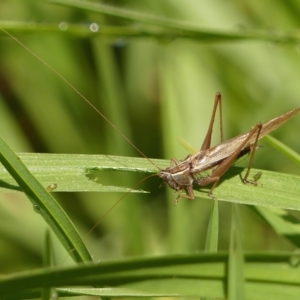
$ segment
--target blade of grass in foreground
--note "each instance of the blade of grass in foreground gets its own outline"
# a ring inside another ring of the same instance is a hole
[[[19,185],[21,189],[32,203],[35,210],[37,212],[41,215],[53,231],[75,262],[83,262],[92,261],[91,255],[89,253],[79,234],[71,221],[57,202],[50,194],[29,171],[18,156],[14,153],[4,141],[0,137],[0,160],[3,165]]]
[[[225,253],[203,254],[189,254],[133,258],[102,262],[98,264],[88,264],[65,268],[48,268],[33,270],[0,277],[0,299],[17,294],[26,293],[30,288],[34,291],[46,286],[64,287],[68,286],[65,292],[81,294],[92,294],[101,296],[128,297],[208,297],[224,299],[228,297],[226,286],[229,254]],[[246,294],[249,299],[270,299],[274,300],[285,299],[297,299],[300,292],[300,270],[291,263],[293,252],[268,254],[245,254],[243,266]],[[79,288],[88,285],[96,285],[100,287],[109,287],[111,288],[88,289]],[[63,290],[58,288],[59,296]]]

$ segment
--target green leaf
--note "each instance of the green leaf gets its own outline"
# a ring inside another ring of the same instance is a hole
[[[54,192],[90,192],[94,191],[103,192],[128,192],[129,188],[121,187],[102,185],[97,176],[102,172],[109,171],[154,172],[156,171],[155,167],[148,161],[144,159],[136,158],[114,156],[102,155],[59,154],[51,154],[19,153],[18,156],[44,187]],[[0,192],[18,191],[19,189],[15,181],[4,168],[0,168],[1,181],[0,186]],[[157,160],[153,161],[160,165],[166,165],[167,161]],[[52,189],[52,183],[54,188]]]
[[[74,260],[77,262],[87,261],[91,261],[92,259],[88,251],[79,234],[71,221],[56,201],[50,194],[29,171],[22,161],[9,147],[0,137],[0,161],[32,203],[35,211],[41,215],[53,231]]]
[[[139,296],[144,297],[203,297],[226,298],[227,265],[229,257],[228,253],[218,253],[213,254],[189,254],[136,258],[101,262],[97,265],[93,264],[78,265],[74,267],[60,268],[45,268],[7,275],[3,275],[0,280],[0,295],[2,299],[19,295],[26,295],[29,291],[51,286],[62,287],[69,287],[66,289],[58,289],[59,293],[66,294],[81,294],[85,294],[85,290],[78,286],[97,285],[98,289],[87,289],[86,294],[91,295],[125,297]],[[245,276],[245,286],[248,299],[287,299],[296,299],[300,291],[300,279],[299,268],[295,268],[290,262],[293,253],[284,253],[262,254],[245,254],[244,272]]]
[[[242,245],[241,228],[239,221],[238,214],[238,208],[236,204],[232,204],[232,215],[231,222],[230,241],[229,256],[228,267],[228,299],[233,300],[241,300],[245,299],[245,287],[246,289],[244,278],[244,261]]]
[[[271,136],[268,135],[264,137],[264,141],[265,140],[273,147],[278,150],[282,153],[288,157],[293,161],[300,165],[300,155],[295,151],[277,139]]]
[[[257,186],[250,184],[244,184],[241,179],[247,170],[239,167],[233,167],[221,178],[221,182],[214,191],[214,194],[220,202],[222,201],[254,205],[300,210],[300,200],[299,196],[300,192],[300,177],[298,176],[281,173],[267,171],[265,170],[252,169],[249,178],[254,177],[258,172],[262,172],[262,175],[258,182]],[[207,197],[208,188],[205,187],[201,192],[195,190],[195,195],[198,196]]]
[[[272,208],[260,207],[258,206],[253,209],[260,214],[273,229],[278,235],[286,238],[293,244],[298,248],[300,247],[300,224],[299,220],[288,212],[281,209],[276,208]]]
[[[210,215],[209,222],[207,230],[207,233],[205,247],[205,251],[210,252],[217,252],[218,248],[219,228],[219,211],[218,200],[214,200],[213,208],[211,213]]]
[[[44,267],[49,267],[53,265],[54,265],[54,259],[53,246],[51,238],[50,232],[48,229],[45,234],[44,256]],[[42,288],[42,300],[51,300],[51,294],[56,292],[55,291],[53,288],[49,287],[44,287],[46,288]]]
[[[169,30],[160,34],[152,30],[149,31],[145,28],[140,29],[140,36],[150,36],[163,37],[168,40],[172,40],[181,37],[201,40],[206,42],[227,41],[239,41],[252,39],[281,42],[299,42],[299,36],[298,31],[290,32],[285,31],[275,34],[269,30],[214,30],[200,27],[198,24],[194,23],[175,20],[156,15],[147,14],[139,11],[122,8],[89,1],[59,0],[49,0],[49,2],[77,8],[84,10],[124,19],[136,22],[144,23],[152,25],[165,27],[169,29]],[[137,32],[128,34],[130,36],[134,36]],[[102,28],[98,31],[101,35]],[[120,37],[124,32],[119,32]]]
[[[122,187],[102,185],[97,176],[102,173],[108,171],[120,171],[150,173],[158,172],[157,170],[147,159],[116,156],[96,155],[54,154],[40,154],[22,153],[18,155],[32,173],[41,183],[46,188],[51,189],[51,184],[55,184],[56,188],[52,192],[66,191],[73,192],[77,191],[84,192],[90,192],[94,191],[105,192],[134,192],[128,187]],[[262,176],[258,182],[257,186],[249,184],[244,184],[241,179],[246,169],[238,167],[231,167],[227,173],[222,177],[219,186],[214,190],[214,194],[219,201],[257,205],[300,210],[300,200],[298,196],[300,193],[299,176],[262,170],[252,169],[249,178],[255,176],[258,172],[262,172]],[[0,184],[0,191],[17,191],[19,189],[16,183],[3,167],[0,172],[2,182]],[[194,188],[196,197],[206,198],[211,199],[207,196],[210,186],[199,188],[196,184]],[[152,160],[157,166],[163,168],[170,164],[168,160]]]

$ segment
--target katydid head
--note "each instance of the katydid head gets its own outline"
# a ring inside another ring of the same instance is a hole
[[[184,162],[181,164],[173,167],[169,167],[165,169],[161,170],[158,176],[164,180],[169,186],[171,188],[178,192],[182,191],[184,189],[187,191],[188,195],[179,194],[175,201],[177,204],[178,198],[182,197],[190,199],[194,199],[194,197],[190,195],[193,193],[191,191],[194,180],[194,178],[189,171],[189,163],[187,166]],[[183,166],[183,168],[177,168]]]
[[[180,185],[176,182],[172,175],[168,170],[170,168],[163,170],[162,169],[158,175],[159,177],[163,179],[163,181],[167,183],[171,188],[177,191],[180,191],[181,189]]]

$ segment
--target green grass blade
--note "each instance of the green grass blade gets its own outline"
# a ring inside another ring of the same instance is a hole
[[[97,176],[106,171],[111,171],[153,173],[157,171],[151,163],[145,159],[115,156],[95,155],[51,154],[39,154],[23,153],[18,155],[34,175],[42,184],[46,188],[54,184],[58,185],[52,192],[66,191],[73,192],[77,191],[86,192],[91,192],[95,191],[104,192],[127,192],[131,189],[127,187],[112,186],[103,184]],[[222,177],[221,182],[214,191],[214,195],[221,201],[282,208],[300,210],[300,200],[298,196],[300,193],[300,177],[287,174],[254,169],[251,171],[250,178],[259,172],[262,172],[262,177],[258,182],[258,186],[254,186],[250,184],[243,184],[241,178],[245,169],[238,167],[233,167]],[[15,182],[10,175],[6,172],[4,168],[0,168],[1,181],[0,186],[0,191],[14,191],[19,190]],[[194,188],[196,198],[197,197],[212,199],[207,195],[210,187],[198,188],[196,184]],[[152,160],[160,167],[165,167],[169,164],[169,160]]]
[[[221,180],[221,182],[214,191],[214,194],[219,201],[233,202],[236,203],[282,208],[300,210],[300,200],[299,196],[300,192],[300,177],[283,173],[279,173],[262,170],[252,169],[249,178],[255,176],[258,172],[262,172],[262,176],[258,182],[257,187],[250,184],[244,184],[241,179],[247,170],[237,167],[232,167],[224,176]],[[209,189],[205,187],[201,192],[195,191],[195,195],[205,197],[207,197],[207,193]]]
[[[54,192],[91,192],[95,191],[102,192],[122,192],[124,193],[130,190],[126,187],[120,187],[104,185],[98,177],[106,171],[116,171],[122,172],[126,171],[137,172],[145,172],[152,173],[157,171],[147,160],[136,158],[101,155],[57,154],[21,153],[18,156],[44,187]],[[2,182],[0,182],[0,192],[18,191],[19,189],[15,182],[5,169],[0,167],[0,173]],[[155,160],[155,162],[161,165],[166,165],[164,161]],[[51,189],[52,184],[54,184],[53,189]]]
[[[0,277],[0,295],[2,300],[9,296],[20,294],[27,289],[37,289],[50,286],[63,287],[74,287],[74,294],[84,294],[84,289],[79,289],[79,286],[95,285],[103,288],[96,289],[88,289],[86,293],[104,296],[127,297],[133,296],[150,297],[203,297],[226,298],[227,265],[229,257],[227,253],[213,254],[190,254],[135,258],[102,262],[98,264],[88,264],[65,268],[47,268],[18,273]],[[293,253],[284,253],[262,254],[258,253],[245,255],[244,270],[246,292],[249,299],[288,299],[295,299],[295,295],[300,292],[300,279],[299,268],[295,268],[290,262]],[[64,292],[72,293],[72,288],[67,288]]]
[[[207,230],[207,234],[206,238],[205,249],[206,252],[217,252],[218,248],[219,228],[219,211],[218,200],[214,200],[213,209],[211,213]]]
[[[265,139],[269,144],[282,153],[288,157],[293,161],[299,165],[300,165],[300,155],[295,151],[277,139],[269,135],[268,135],[264,137],[264,141]]]
[[[231,225],[230,246],[229,252],[228,273],[228,300],[241,300],[245,299],[245,292],[244,269],[244,261],[242,245],[241,230],[238,215],[238,208],[236,204],[232,204],[232,221]]]
[[[255,209],[266,221],[273,229],[279,236],[283,236],[287,239],[298,248],[300,247],[300,224],[299,219],[295,218],[286,211],[281,209],[273,208],[260,207],[256,206]]]
[[[29,171],[18,156],[14,153],[4,141],[0,137],[0,161],[17,183],[32,203],[35,210],[37,212],[43,217],[65,248],[76,262],[91,261],[92,259],[86,247],[73,224],[57,202],[50,194]]]
[[[53,246],[51,238],[50,232],[48,229],[45,234],[44,256],[44,264],[43,262],[44,267],[49,267],[53,265],[53,256],[54,258],[53,250]],[[51,300],[51,296],[52,288],[50,287],[45,287],[43,288],[42,289],[42,294],[41,299],[44,300]]]
[[[202,28],[185,22],[180,22],[169,19],[161,19],[164,21],[159,21],[158,15],[154,19],[150,20],[148,15],[132,11],[133,14],[137,14],[143,22],[162,26],[162,28],[156,29],[146,27],[141,29],[130,26],[115,26],[101,25],[101,30],[95,25],[96,30],[91,30],[91,26],[86,24],[70,23],[63,30],[63,34],[79,38],[90,38],[96,36],[109,38],[116,37],[125,37],[133,39],[138,38],[146,38],[150,37],[163,40],[169,42],[181,38],[185,39],[196,40],[207,43],[226,42],[242,42],[246,40],[261,40],[273,42],[290,43],[299,43],[299,35],[298,31],[281,31],[281,35],[275,35],[268,30],[260,30],[248,29],[247,31],[227,30],[214,30],[206,28]],[[30,34],[34,33],[51,34],[55,33],[62,34],[62,30],[59,23],[44,23],[4,21],[0,21],[0,27],[12,34]],[[89,2],[81,5],[71,5],[85,10],[94,10],[94,3],[92,7]],[[65,2],[67,1],[51,0],[54,2]],[[95,10],[102,13],[103,9]],[[133,20],[137,18],[129,18]]]
[[[296,43],[299,42],[299,35],[297,31],[291,32],[282,32],[275,34],[269,30],[243,30],[245,31],[237,30],[233,31],[227,30],[214,30],[201,28],[198,24],[194,23],[175,20],[156,15],[152,15],[137,11],[88,1],[60,0],[48,0],[50,2],[66,6],[75,7],[84,10],[101,13],[102,14],[132,21],[144,23],[157,26],[162,26],[171,30],[168,32],[163,32],[161,37],[165,37],[169,40],[180,37],[189,38],[195,38],[204,41],[212,42],[221,41],[230,41],[254,39],[278,42],[292,42]],[[144,27],[140,32],[142,36],[157,36],[157,32],[152,31],[148,32]],[[122,35],[122,31],[118,34]]]

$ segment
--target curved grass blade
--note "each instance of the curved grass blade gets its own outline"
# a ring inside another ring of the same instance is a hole
[[[295,217],[288,212],[281,209],[273,208],[260,207],[256,206],[254,209],[257,213],[261,215],[265,220],[279,236],[283,236],[287,239],[298,248],[300,247],[300,222],[299,218]]]
[[[0,295],[2,300],[18,293],[20,299],[30,290],[35,291],[40,288],[52,286],[59,287],[69,287],[66,289],[57,289],[61,296],[64,291],[70,295],[74,286],[74,294],[85,294],[81,286],[96,285],[103,288],[85,290],[86,294],[102,296],[127,297],[199,297],[226,298],[226,291],[227,271],[229,253],[203,254],[174,255],[125,259],[103,262],[96,264],[87,264],[64,268],[47,268],[28,271],[11,275],[3,275],[0,280]],[[292,252],[285,253],[281,252],[269,254],[245,254],[244,269],[245,287],[248,298],[261,300],[266,299],[296,299],[300,291],[300,270],[291,264]]]
[[[91,255],[89,253],[79,234],[71,221],[63,210],[53,197],[50,194],[29,171],[18,156],[14,153],[4,141],[0,137],[0,161],[17,183],[32,203],[35,211],[39,213],[49,225],[65,248],[68,251],[75,262],[81,262],[92,261]]]
[[[300,155],[295,151],[280,141],[273,137],[269,135],[268,135],[263,138],[269,143],[269,144],[282,153],[288,157],[293,161],[299,165],[300,165]]]

